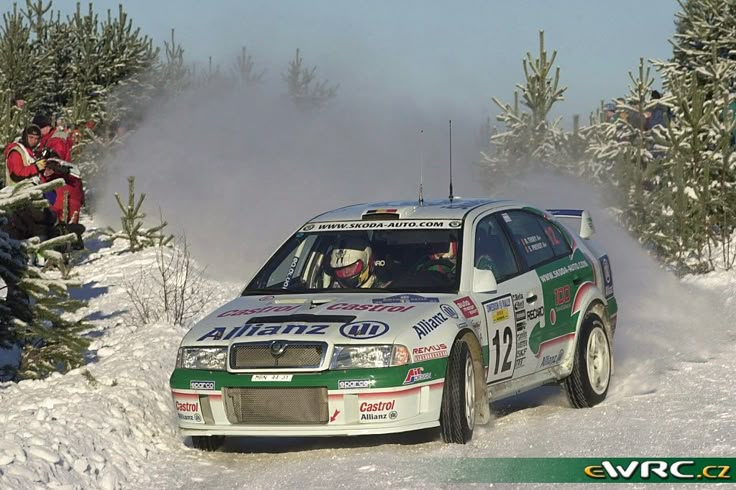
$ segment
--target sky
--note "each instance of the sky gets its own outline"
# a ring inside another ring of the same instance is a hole
[[[214,63],[227,67],[245,45],[259,68],[266,69],[266,77],[278,82],[296,48],[300,48],[306,64],[318,66],[320,76],[341,85],[341,92],[370,92],[378,97],[398,95],[415,100],[420,107],[441,107],[480,120],[498,114],[490,96],[511,102],[515,84],[523,80],[521,61],[527,51],[538,52],[538,30],[544,30],[548,50],[557,49],[563,84],[569,87],[564,101],[556,112],[569,120],[575,112],[586,117],[602,100],[623,95],[629,82],[627,72],[637,68],[639,57],[665,59],[672,53],[668,40],[674,30],[674,13],[680,9],[675,0],[463,0],[455,2],[428,0],[381,0],[363,1],[323,0],[211,0],[205,8],[200,0],[126,0],[122,2],[131,19],[160,46],[174,28],[188,58],[206,64],[210,55]],[[93,4],[100,13],[111,7],[116,12],[118,0],[95,0]],[[54,7],[70,13],[75,7],[76,0],[54,0]]]
[[[453,121],[454,196],[487,197],[488,177],[479,168],[481,124],[498,113],[491,96],[512,102],[515,84],[523,80],[522,60],[527,50],[537,54],[539,29],[545,29],[547,49],[557,49],[563,84],[570,87],[558,113],[569,127],[572,113],[582,113],[584,123],[602,99],[620,96],[627,90],[628,71],[637,68],[639,58],[666,58],[671,54],[667,40],[674,30],[675,1],[531,0],[442,2],[436,1],[257,1],[213,0],[204,9],[201,1],[185,0],[174,2],[130,0],[123,3],[135,26],[161,46],[174,27],[187,59],[206,66],[207,58],[227,70],[245,45],[259,70],[266,70],[264,82],[257,92],[242,94],[215,87],[197,89],[159,107],[153,104],[144,123],[128,138],[125,148],[104,163],[106,180],[88,185],[97,218],[117,227],[120,212],[110,194],[126,191],[126,176],[135,175],[137,190],[147,193],[146,212],[156,224],[162,215],[174,234],[186,233],[195,255],[218,273],[241,281],[248,277],[293,230],[314,215],[348,204],[415,198],[422,177],[427,200],[448,196],[448,119]],[[341,84],[331,108],[308,114],[297,112],[287,98],[281,77],[298,47],[307,66],[318,66],[317,79]],[[71,14],[77,3],[71,0],[54,0],[55,7]],[[95,10],[101,14],[118,4],[112,0],[95,0]],[[509,193],[495,197],[523,198]]]

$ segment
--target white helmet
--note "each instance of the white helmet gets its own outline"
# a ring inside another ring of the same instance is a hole
[[[330,266],[332,270],[332,274],[340,285],[345,288],[367,288],[371,287],[374,281],[373,270],[373,256],[372,249],[368,243],[364,240],[359,238],[349,238],[340,242],[338,246],[331,251],[330,258]]]

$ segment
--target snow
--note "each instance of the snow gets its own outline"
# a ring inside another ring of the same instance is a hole
[[[0,488],[24,489],[47,488],[259,488],[306,487],[353,488],[358,487],[445,488],[435,462],[458,458],[511,456],[528,457],[610,457],[614,456],[675,457],[730,456],[736,452],[736,409],[732,408],[735,388],[729,381],[736,367],[736,333],[728,321],[736,312],[736,273],[725,271],[677,280],[659,269],[628,235],[596,216],[598,232],[611,255],[620,313],[614,346],[615,372],[607,401],[592,409],[572,410],[558,387],[545,387],[493,404],[494,419],[489,426],[477,428],[473,441],[466,446],[442,444],[436,431],[380,436],[325,438],[234,438],[220,452],[208,453],[193,449],[179,434],[168,386],[178,344],[186,329],[161,322],[148,325],[135,325],[128,310],[124,279],[155,259],[151,249],[134,254],[122,253],[125,244],[117,242],[111,246],[96,238],[93,222],[85,223],[93,232],[86,241],[94,251],[75,269],[83,285],[75,294],[89,298],[89,306],[77,314],[90,315],[96,330],[91,331],[93,360],[82,368],[44,380],[0,384]],[[216,289],[212,309],[238,293],[242,284],[211,282]]]

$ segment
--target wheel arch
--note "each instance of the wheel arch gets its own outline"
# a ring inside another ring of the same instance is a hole
[[[491,416],[490,407],[490,401],[487,388],[485,368],[483,364],[483,353],[481,344],[476,333],[468,327],[459,331],[453,342],[453,347],[455,341],[460,340],[464,341],[468,346],[472,356],[475,375],[476,401],[476,424],[479,425],[487,424],[490,420]]]
[[[568,375],[572,372],[574,360],[574,356],[580,337],[581,330],[586,321],[592,316],[597,317],[603,324],[608,338],[611,357],[611,373],[613,374],[614,367],[613,342],[613,328],[610,316],[607,307],[607,303],[604,297],[597,290],[586,295],[586,303],[584,307],[580,309],[581,313],[577,320],[575,332],[575,341],[573,347],[566,357],[566,359],[563,365],[564,376]]]

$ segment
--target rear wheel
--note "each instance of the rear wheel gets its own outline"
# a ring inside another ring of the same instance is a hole
[[[449,443],[466,444],[472,437],[476,413],[476,396],[475,375],[472,356],[467,343],[462,340],[457,340],[454,344],[448,362],[443,393],[440,421],[442,437],[445,442]]]
[[[216,451],[223,445],[224,441],[224,436],[191,436],[193,447],[204,451]]]
[[[597,316],[589,316],[581,327],[581,334],[576,346],[573,370],[569,377],[565,379],[563,383],[568,399],[573,407],[578,408],[592,407],[605,399],[608,391],[611,373],[611,352],[609,339],[602,321]]]

